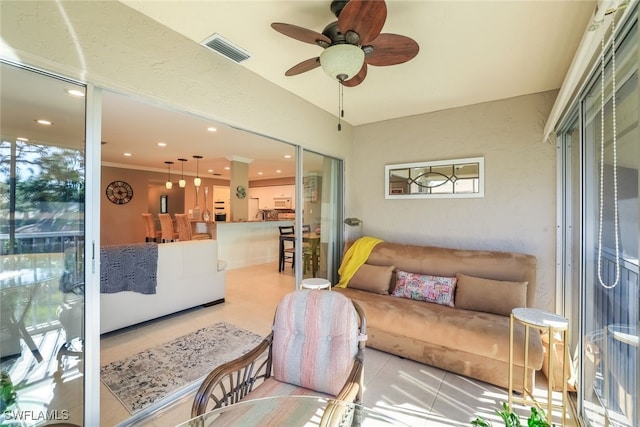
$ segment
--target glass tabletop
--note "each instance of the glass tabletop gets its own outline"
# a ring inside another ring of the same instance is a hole
[[[347,402],[310,396],[277,396],[244,401],[224,407],[216,409],[182,423],[178,427],[238,426],[246,427],[255,426],[285,426],[292,427],[331,426],[408,426],[407,424],[377,410]]]

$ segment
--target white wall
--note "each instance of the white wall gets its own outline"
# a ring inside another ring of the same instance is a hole
[[[351,139],[351,127],[345,124],[341,133],[336,131],[334,116],[265,80],[245,68],[209,51],[196,43],[172,31],[123,4],[115,1],[4,1],[0,2],[0,55],[118,92],[136,95],[185,111],[271,136],[343,159],[348,152]]]
[[[513,251],[535,255],[538,259],[537,286],[537,306],[553,310],[555,286],[555,146],[542,142],[543,127],[556,95],[554,91],[361,126],[354,129],[354,156],[347,169],[348,215],[363,219],[363,232],[389,241],[459,248]],[[389,200],[384,199],[384,168],[385,164],[451,159],[478,156],[485,157],[485,198]]]

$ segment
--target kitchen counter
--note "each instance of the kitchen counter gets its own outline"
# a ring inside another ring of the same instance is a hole
[[[269,219],[265,220],[261,220],[241,221],[216,221],[215,224],[230,224],[249,223],[256,223],[273,222],[282,221],[284,220],[276,219]],[[293,220],[287,219],[285,221],[291,222]]]
[[[227,269],[232,269],[272,262],[277,263],[278,259],[279,231],[278,226],[290,226],[294,222],[290,220],[283,221],[255,221],[233,222],[216,222],[216,232],[220,259],[226,260],[228,264]]]

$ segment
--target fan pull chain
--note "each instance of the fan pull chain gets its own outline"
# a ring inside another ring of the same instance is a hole
[[[338,131],[341,131],[341,119],[344,117],[343,102],[344,104],[343,95],[344,90],[342,82],[338,79],[339,90],[338,99],[339,97],[338,116]]]
[[[618,197],[617,174],[617,138],[616,115],[616,79],[615,56],[615,19],[613,19],[611,35],[612,43],[612,125],[613,135],[612,139],[613,161],[614,223],[615,255],[615,262],[616,270],[614,283],[609,285],[604,282],[601,269],[602,255],[603,209],[604,187],[603,183],[604,179],[605,123],[605,49],[604,34],[601,44],[601,134],[600,159],[599,212],[598,247],[598,279],[601,286],[607,289],[611,289],[616,287],[620,280],[619,228],[618,217]]]

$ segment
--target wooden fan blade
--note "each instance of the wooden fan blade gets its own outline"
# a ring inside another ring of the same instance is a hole
[[[295,25],[283,23],[272,23],[271,26],[273,29],[285,35],[300,41],[307,43],[314,44],[319,44],[316,42],[321,41],[331,45],[331,39],[324,35],[315,31],[311,30],[301,27]]]
[[[285,72],[285,76],[292,76],[300,74],[304,72],[309,71],[320,66],[320,62],[319,57],[315,57],[301,62],[291,68]]]
[[[345,34],[349,31],[353,31],[359,35],[361,44],[367,44],[374,40],[380,33],[384,25],[387,14],[387,10],[386,3],[381,0],[350,0],[342,10],[339,15],[338,20],[338,25],[342,33]]]
[[[400,35],[388,33],[384,33],[379,35],[371,44],[373,48],[373,53],[365,57],[365,61],[370,65],[379,66],[385,66],[394,65],[406,62],[414,58],[419,53],[419,45],[412,39],[408,37]]]
[[[350,79],[343,82],[342,84],[347,87],[353,87],[359,85],[365,78],[367,74],[367,65],[368,64],[364,63],[360,71],[355,76]]]

